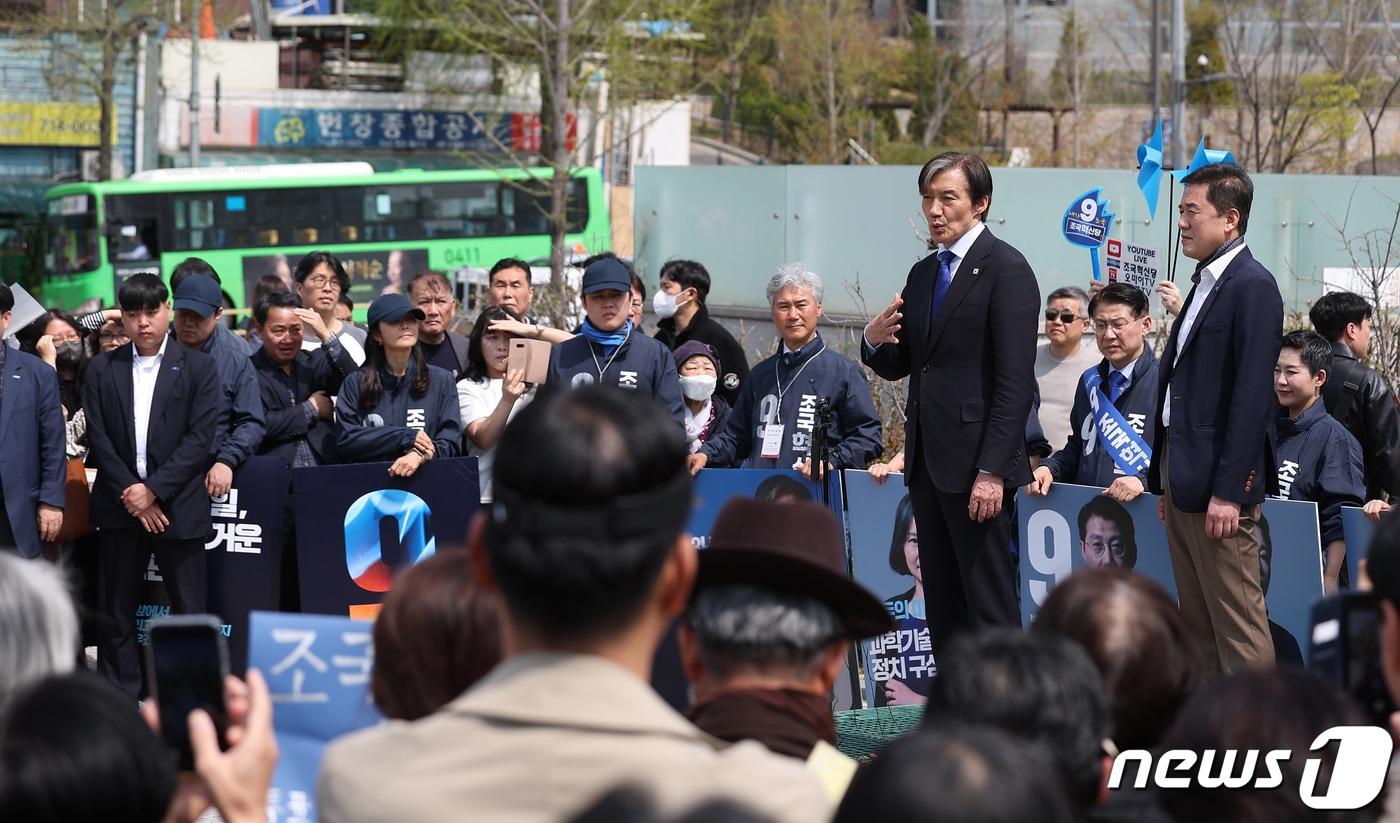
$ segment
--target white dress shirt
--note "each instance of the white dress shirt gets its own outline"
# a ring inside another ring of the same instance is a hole
[[[1240,244],[1202,269],[1199,283],[1196,287],[1194,296],[1189,305],[1184,308],[1180,319],[1181,329],[1177,339],[1177,347],[1172,367],[1176,366],[1201,309],[1224,271],[1237,255],[1247,246],[1244,242]],[[1163,427],[1169,426],[1171,406],[1171,388],[1169,383],[1167,390],[1167,398],[1164,404],[1161,423]]]
[[[142,356],[135,351],[135,343],[130,344],[133,348],[133,360],[132,377],[134,412],[136,467],[138,477],[144,481],[147,477],[147,449],[148,429],[152,410],[153,396],[164,353],[170,339],[168,334],[163,340],[159,351],[153,356]]]

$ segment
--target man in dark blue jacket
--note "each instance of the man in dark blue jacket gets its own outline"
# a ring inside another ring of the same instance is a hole
[[[609,384],[655,397],[671,414],[680,425],[684,425],[685,409],[677,371],[670,348],[636,329],[628,317],[631,300],[631,279],[626,269],[614,256],[595,260],[584,272],[581,290],[586,317],[579,333],[575,337],[552,347],[548,382],[560,388],[574,388],[595,383]]]
[[[0,491],[4,512],[0,519],[0,549],[16,549],[23,557],[40,557],[43,543],[55,540],[62,523],[65,500],[66,439],[56,371],[38,358],[0,343]],[[0,339],[10,324],[14,299],[10,287],[0,282]]]
[[[210,355],[218,367],[221,382],[220,411],[211,452],[212,464],[206,475],[206,490],[211,498],[227,494],[232,484],[234,471],[249,457],[256,453],[265,431],[264,413],[256,377],[245,342],[220,322],[223,296],[219,284],[204,274],[191,274],[180,280],[174,295],[174,333],[181,345]]]
[[[1345,557],[1341,507],[1363,505],[1365,492],[1364,464],[1360,444],[1341,422],[1332,417],[1321,400],[1322,387],[1330,378],[1334,359],[1330,343],[1316,332],[1294,331],[1284,336],[1274,373],[1274,390],[1280,405],[1277,423],[1276,459],[1278,464],[1279,491],[1285,499],[1315,502],[1318,509],[1324,569],[1324,588],[1327,595],[1336,592]]]
[[[810,474],[811,450],[819,400],[826,398],[831,402],[831,427],[827,434],[830,462],[837,469],[863,469],[882,452],[881,423],[875,411],[868,381],[858,364],[828,348],[816,330],[823,293],[821,278],[798,263],[782,267],[768,284],[767,291],[774,322],[782,338],[781,352],[756,365],[744,385],[722,433],[710,439],[687,460],[693,474],[711,462],[727,466],[739,461],[747,468],[795,468]]]
[[[90,520],[98,529],[104,618],[98,625],[98,669],[135,701],[142,688],[141,666],[136,644],[136,615],[150,555],[154,555],[175,613],[201,613],[207,608],[206,542],[211,532],[211,506],[205,483],[220,404],[220,378],[216,362],[201,351],[180,346],[169,334],[168,290],[156,275],[141,272],[125,280],[117,293],[124,327],[131,343],[95,357],[86,374],[84,408],[88,420],[89,464],[98,471],[92,493]]]
[[[1100,290],[1090,302],[1090,314],[1097,344],[1105,359],[1081,376],[1072,407],[1067,445],[1036,468],[1026,491],[1033,496],[1046,494],[1054,481],[1104,487],[1105,494],[1123,503],[1131,502],[1146,489],[1147,468],[1151,459],[1151,443],[1155,437],[1157,405],[1157,359],[1146,342],[1152,324],[1147,295],[1135,286],[1115,282]]]
[[[1277,359],[1283,323],[1283,302],[1274,276],[1252,256],[1244,241],[1253,194],[1252,182],[1242,169],[1232,164],[1212,164],[1185,176],[1178,223],[1184,255],[1199,261],[1192,288],[1175,323],[1159,368],[1158,428],[1149,475],[1149,490],[1164,494],[1158,512],[1166,526],[1179,602],[1185,622],[1204,647],[1213,650],[1215,668],[1226,673],[1248,667],[1271,667],[1275,658],[1259,571],[1259,516],[1266,489],[1276,488],[1276,465],[1271,458],[1275,407],[1271,401],[1271,371]]]
[[[299,296],[288,292],[273,292],[263,297],[254,309],[254,323],[264,344],[250,358],[259,381],[260,395],[265,412],[266,430],[257,454],[284,456],[293,468],[333,463],[336,434],[333,422],[333,397],[338,393],[343,377],[329,362],[323,348],[309,352],[302,349],[304,329],[296,310],[302,307]]]

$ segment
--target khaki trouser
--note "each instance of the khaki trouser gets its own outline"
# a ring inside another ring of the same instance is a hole
[[[1196,636],[1220,672],[1228,673],[1250,667],[1267,668],[1274,666],[1274,651],[1260,576],[1259,518],[1260,506],[1241,507],[1238,530],[1233,537],[1216,540],[1205,535],[1206,514],[1182,512],[1175,507],[1171,494],[1166,447],[1160,456],[1165,497],[1166,531],[1181,612],[1192,634]]]

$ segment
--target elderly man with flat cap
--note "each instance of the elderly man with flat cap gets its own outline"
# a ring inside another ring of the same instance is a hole
[[[812,502],[775,503],[737,497],[723,508],[712,531],[710,546],[700,553],[695,591],[679,633],[681,656],[696,699],[687,716],[701,729],[723,740],[756,739],[774,752],[809,761],[812,766],[834,754],[835,730],[830,694],[853,641],[889,631],[893,623],[882,602],[845,572],[842,529],[830,509]]]

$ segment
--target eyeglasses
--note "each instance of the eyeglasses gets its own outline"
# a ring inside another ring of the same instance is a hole
[[[1074,322],[1079,318],[1073,312],[1051,309],[1047,309],[1044,314],[1046,321],[1054,321],[1058,319],[1062,324],[1068,324]]]
[[[69,332],[71,333],[56,335],[52,336],[51,340],[55,345],[59,345],[70,342],[81,342],[81,338],[77,333]]]
[[[1088,539],[1086,543],[1094,557],[1102,559],[1111,554],[1114,559],[1121,562],[1124,558],[1126,553],[1126,545],[1122,539],[1115,537],[1106,541],[1102,538],[1096,536]]]
[[[314,289],[320,289],[330,284],[334,284],[338,291],[339,287],[339,282],[338,278],[325,275],[314,275],[305,279],[304,283]]]
[[[1111,322],[1095,320],[1092,325],[1094,331],[1101,334],[1106,332],[1110,329],[1116,333],[1121,332],[1129,326],[1135,323],[1139,322],[1140,318],[1125,319],[1121,318]]]

